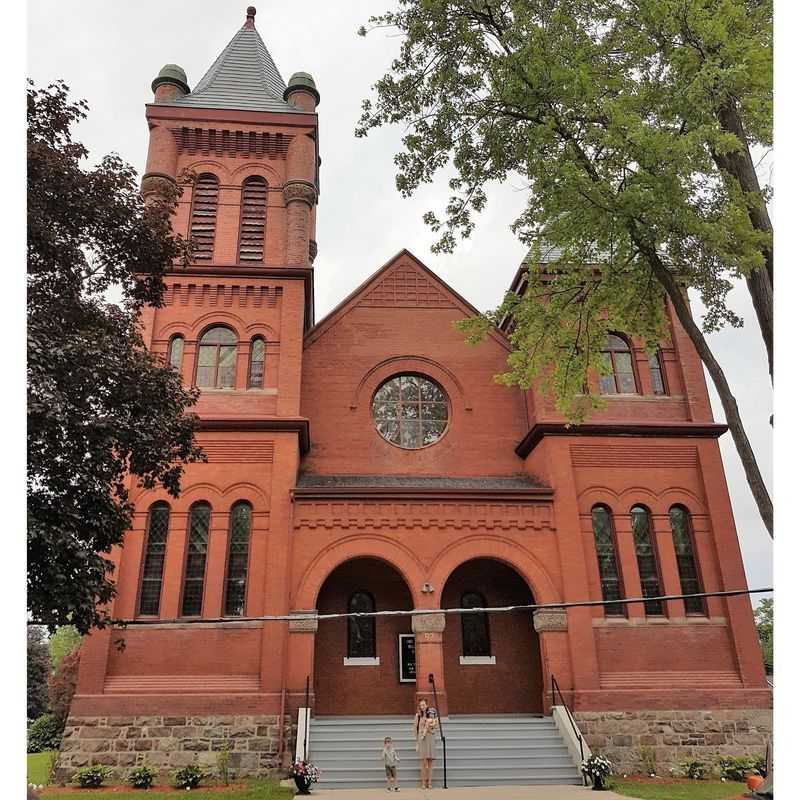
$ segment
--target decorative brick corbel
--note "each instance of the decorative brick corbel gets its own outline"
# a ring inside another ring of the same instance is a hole
[[[290,202],[297,201],[305,202],[309,207],[313,207],[317,197],[316,187],[311,182],[300,180],[294,180],[284,184],[283,191],[284,199],[287,206]]]

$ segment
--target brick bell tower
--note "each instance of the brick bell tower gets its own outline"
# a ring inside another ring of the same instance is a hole
[[[310,74],[297,71],[286,85],[255,26],[256,8],[248,7],[245,21],[193,90],[182,67],[166,64],[152,83],[154,100],[145,107],[150,139],[142,192],[147,200],[176,182],[182,189],[173,229],[194,244],[192,262],[169,270],[162,307],[146,309],[141,318],[146,345],[180,371],[185,384],[200,387],[198,437],[209,461],[187,466],[178,500],[161,491],[133,487],[134,521],[123,546],[112,553],[118,590],[111,612],[117,618],[157,623],[93,633],[84,644],[77,690],[70,715],[75,719],[127,715],[145,718],[194,714],[249,716],[255,725],[270,725],[268,745],[260,732],[253,750],[236,756],[240,768],[253,773],[272,767],[289,745],[277,715],[290,712],[286,692],[286,627],[236,621],[236,617],[287,613],[291,541],[291,498],[300,460],[309,445],[308,421],[299,414],[303,335],[313,324],[313,264],[317,250],[315,223],[319,186],[318,117],[319,93]],[[159,754],[159,768],[173,768],[186,753]],[[78,765],[66,757],[65,770]]]

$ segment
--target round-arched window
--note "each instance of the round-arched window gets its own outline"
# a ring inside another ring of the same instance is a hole
[[[383,383],[375,393],[372,403],[372,414],[377,431],[387,441],[405,449],[418,449],[434,443],[442,436],[447,426],[449,412],[447,395],[438,383],[422,375],[406,374],[394,376]]]

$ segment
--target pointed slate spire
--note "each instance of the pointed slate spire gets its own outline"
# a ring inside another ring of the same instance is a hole
[[[282,98],[287,87],[254,24],[256,9],[250,5],[247,10],[246,22],[223,50],[192,92],[167,104],[175,106],[270,112],[296,112],[301,110]]]

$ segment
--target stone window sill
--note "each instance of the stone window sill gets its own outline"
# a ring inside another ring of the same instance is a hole
[[[461,655],[459,658],[460,665],[496,665],[496,656],[467,656]]]
[[[343,657],[343,666],[380,666],[380,657]]]

